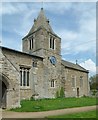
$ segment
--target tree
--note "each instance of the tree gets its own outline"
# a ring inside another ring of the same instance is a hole
[[[95,75],[94,75],[89,78],[90,82],[90,89],[93,90],[95,89],[98,90],[98,74],[97,74]]]

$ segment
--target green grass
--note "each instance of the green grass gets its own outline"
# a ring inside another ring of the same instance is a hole
[[[96,98],[91,98],[88,97],[84,98],[66,98],[50,99],[44,99],[35,101],[33,100],[25,100],[21,101],[21,108],[11,109],[12,111],[23,112],[32,112],[43,111],[54,110],[58,109],[71,108],[76,107],[89,106],[96,105]]]
[[[83,112],[70,114],[63,115],[55,116],[51,116],[47,118],[56,118],[56,120],[59,118],[96,118],[96,110],[92,110],[94,111]]]

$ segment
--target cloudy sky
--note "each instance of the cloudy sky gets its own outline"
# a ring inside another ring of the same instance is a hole
[[[21,47],[22,39],[29,31],[33,24],[33,21],[35,17],[36,19],[40,11],[40,9],[43,5],[45,13],[47,17],[50,21],[50,25],[51,25],[55,33],[59,35],[61,37],[62,41],[61,45],[62,51],[61,50],[62,58],[64,59],[71,62],[75,63],[76,60],[78,60],[78,64],[79,64],[89,70],[91,75],[95,74],[96,70],[95,66],[96,62],[96,2],[46,2],[42,5],[42,2],[7,2],[0,4],[0,17],[3,19],[0,19],[0,26],[3,25],[0,28],[0,40],[2,40],[2,44],[3,46],[18,50],[21,50]]]

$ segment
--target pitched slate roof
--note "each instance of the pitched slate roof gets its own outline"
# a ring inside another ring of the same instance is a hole
[[[59,36],[55,34],[51,27],[49,23],[49,21],[46,17],[43,9],[42,7],[41,10],[36,20],[34,20],[34,24],[27,35],[23,38],[23,40],[26,36],[27,37],[40,29],[43,28],[47,31],[54,35],[58,37]]]
[[[43,9],[42,7],[41,10],[37,18],[37,20],[35,20],[34,24],[30,31],[29,30],[29,34],[33,33],[35,31],[40,27],[44,27],[46,30],[51,32],[54,33],[49,23],[49,21],[46,17]]]
[[[76,64],[63,60],[62,61],[62,65],[63,65],[67,68],[69,68],[81,71],[86,72],[88,73],[89,71],[82,67],[78,64]]]
[[[44,58],[36,55],[35,55],[27,53],[20,51],[12,49],[6,47],[0,46],[1,51],[2,50],[6,50],[17,53],[29,56],[42,59]]]

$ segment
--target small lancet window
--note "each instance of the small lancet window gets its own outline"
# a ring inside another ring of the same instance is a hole
[[[50,47],[51,49],[55,49],[55,38],[51,36],[50,37]]]
[[[51,87],[55,87],[55,80],[51,80]]]
[[[34,45],[34,39],[32,37],[29,41],[30,45],[29,43],[30,49],[30,50],[33,49]]]

